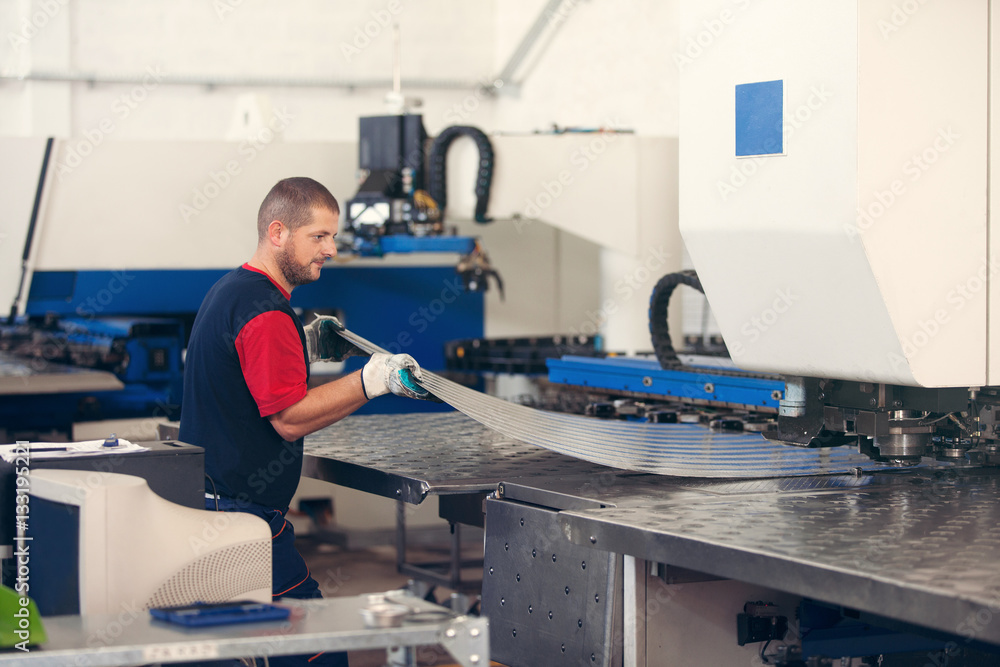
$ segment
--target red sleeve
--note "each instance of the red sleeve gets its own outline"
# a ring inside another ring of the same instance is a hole
[[[297,329],[288,314],[280,311],[268,311],[255,317],[243,327],[236,339],[236,349],[246,383],[257,404],[261,417],[268,417],[300,401],[307,394],[307,376],[302,345]]]

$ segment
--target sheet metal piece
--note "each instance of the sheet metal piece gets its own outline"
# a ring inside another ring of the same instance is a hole
[[[501,480],[537,477],[561,477],[584,476],[592,478],[615,471],[526,444],[489,429],[458,412],[386,415],[352,415],[305,438],[303,475],[390,498],[398,498],[414,504],[420,503],[429,495],[475,494],[494,491]]]
[[[509,437],[556,452],[606,466],[633,471],[676,476],[725,478],[772,477],[841,473],[857,469],[870,470],[887,467],[847,448],[805,449],[768,441],[758,434],[712,432],[699,425],[683,424],[656,424],[600,420],[580,416],[548,412],[510,403],[467,388],[428,371],[423,371],[421,384],[439,398],[480,423]],[[345,331],[340,334],[365,351],[382,353],[386,351],[351,332]]]

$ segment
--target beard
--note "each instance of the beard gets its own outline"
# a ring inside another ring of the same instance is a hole
[[[296,263],[294,255],[294,245],[290,243],[276,255],[277,265],[287,283],[293,288],[314,282],[317,278],[312,275],[312,262],[302,265]]]

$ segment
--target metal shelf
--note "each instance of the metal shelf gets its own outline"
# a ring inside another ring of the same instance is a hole
[[[0,654],[0,665],[15,667],[63,667],[70,664],[80,667],[107,667],[139,664],[188,662],[195,660],[284,655],[440,644],[464,667],[479,667],[489,664],[488,619],[453,615],[445,608],[409,596],[404,603],[422,614],[423,620],[411,620],[396,628],[365,628],[360,612],[368,603],[367,595],[317,600],[281,600],[279,604],[293,608],[292,620],[233,625],[199,629],[185,628],[154,620],[144,611],[136,609],[109,616],[62,616],[43,619],[49,640],[44,647],[32,647],[29,652],[7,652]]]

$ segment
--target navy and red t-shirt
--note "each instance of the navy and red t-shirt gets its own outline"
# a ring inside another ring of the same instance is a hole
[[[302,439],[287,443],[274,429],[267,418],[296,403],[306,395],[309,370],[304,331],[289,303],[290,295],[259,270],[245,264],[221,278],[207,294],[194,321],[185,361],[183,400],[179,440],[205,448],[205,468],[220,495],[249,501],[283,510],[288,506],[300,479],[302,460]]]

